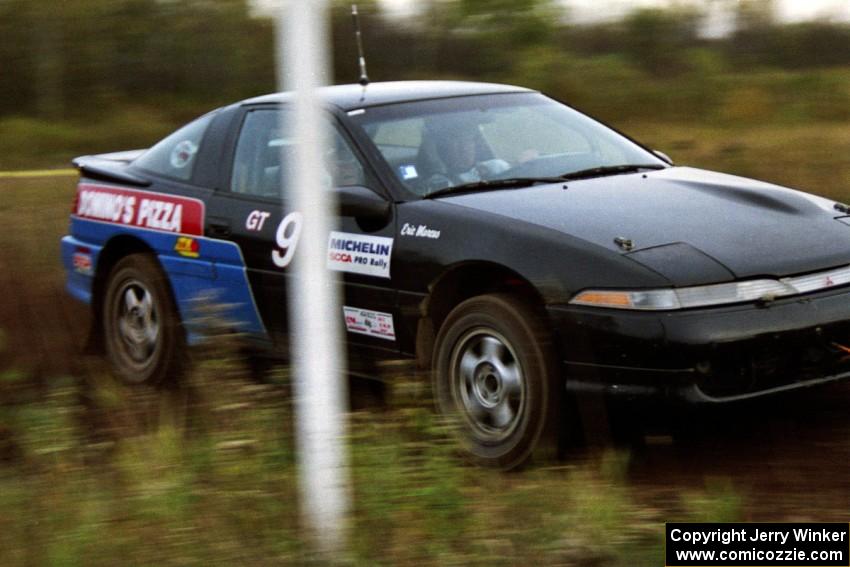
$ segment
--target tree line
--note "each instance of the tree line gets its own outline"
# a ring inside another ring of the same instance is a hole
[[[666,107],[689,112],[715,112],[737,102],[728,95],[745,84],[750,106],[787,106],[804,116],[821,111],[825,118],[845,117],[849,106],[850,26],[840,22],[779,23],[772,0],[744,0],[728,3],[731,29],[721,37],[704,37],[704,14],[697,5],[677,4],[668,9],[637,9],[618,21],[579,26],[570,20],[568,11],[556,0],[422,0],[414,17],[402,20],[388,17],[374,0],[359,3],[370,74],[373,80],[456,78],[522,83],[612,117],[618,105]],[[192,114],[209,106],[275,90],[273,21],[248,0],[71,0],[55,2],[0,0],[0,116],[28,116],[52,119],[85,119],[97,116],[104,108],[125,105],[166,105],[177,113]],[[357,72],[349,4],[339,2],[332,9],[333,81],[354,82]],[[785,99],[785,90],[815,92],[821,106],[811,108]]]

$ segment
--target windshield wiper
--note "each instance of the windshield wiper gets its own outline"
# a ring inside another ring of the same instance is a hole
[[[523,177],[519,178],[513,178],[486,180],[471,182],[439,189],[426,194],[423,198],[432,198],[443,195],[481,190],[499,189],[520,188],[527,187],[539,183],[556,183],[563,182],[564,179],[560,177]]]
[[[589,178],[624,173],[630,173],[637,172],[644,169],[658,170],[667,168],[668,166],[657,164],[622,164],[624,165],[603,166],[586,169],[581,170],[564,174],[560,177],[560,180],[571,180]]]
[[[624,173],[631,173],[646,169],[655,170],[664,169],[668,166],[657,164],[622,164],[624,165],[604,166],[596,167],[567,173],[556,177],[524,177],[488,180],[483,180],[442,188],[426,194],[423,198],[432,198],[444,195],[481,190],[528,187],[538,183],[559,183],[564,181]]]

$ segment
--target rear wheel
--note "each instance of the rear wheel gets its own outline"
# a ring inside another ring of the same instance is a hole
[[[107,283],[103,314],[103,322],[107,355],[113,367],[122,380],[129,383],[157,384],[168,378],[175,377],[182,370],[185,359],[185,341],[178,314],[170,294],[167,281],[155,259],[146,254],[133,254],[122,259],[113,267]]]
[[[472,298],[458,305],[447,317],[437,337],[433,363],[435,397],[441,412],[460,416],[462,440],[470,455],[481,464],[507,469],[519,466],[528,459],[537,446],[543,432],[553,419],[554,381],[552,346],[544,326],[534,311],[523,302],[509,295],[493,294]]]

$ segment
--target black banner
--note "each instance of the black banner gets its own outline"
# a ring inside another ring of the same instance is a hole
[[[772,567],[777,566],[830,567],[850,566],[850,524],[842,523],[666,523],[666,567],[730,566],[743,567]]]

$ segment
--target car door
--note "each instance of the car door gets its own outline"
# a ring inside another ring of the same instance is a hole
[[[301,217],[291,206],[291,184],[293,179],[295,144],[290,127],[292,114],[290,109],[266,106],[244,108],[230,155],[232,164],[220,189],[211,200],[207,219],[209,235],[235,242],[240,249],[254,301],[267,331],[278,347],[285,350],[287,343],[288,314],[287,281],[290,276],[289,267],[299,241]],[[341,319],[345,322],[349,346],[362,346],[387,351],[397,351],[394,322],[396,316],[396,296],[392,282],[392,248],[395,221],[392,217],[381,223],[365,223],[353,217],[340,216],[336,220],[336,226],[328,238],[328,268],[338,272],[343,285]],[[322,178],[327,188],[376,186],[377,182],[360,155],[336,123],[332,121],[328,151],[323,164]]]

